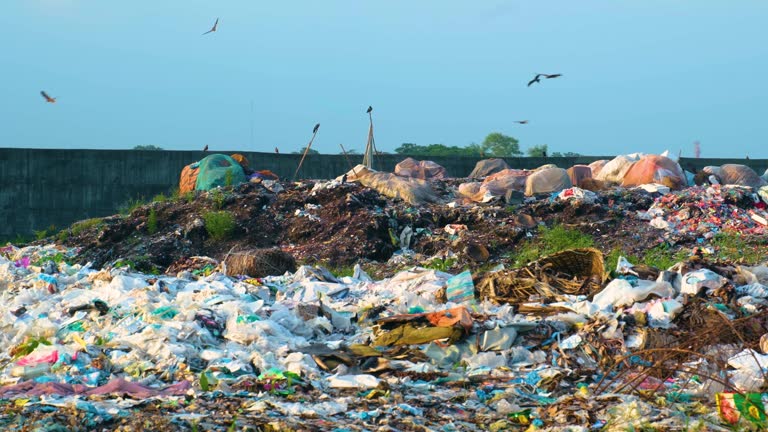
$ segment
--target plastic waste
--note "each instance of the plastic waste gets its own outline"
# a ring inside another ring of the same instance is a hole
[[[655,295],[659,297],[671,297],[677,294],[672,286],[667,282],[656,282],[641,280],[637,280],[635,285],[624,279],[614,279],[601,291],[594,296],[592,303],[598,305],[601,309],[616,308],[626,306],[630,306],[634,303],[642,300],[651,295]]]
[[[572,188],[565,189],[561,191],[556,195],[559,200],[564,201],[573,201],[580,202],[588,204],[594,204],[597,200],[597,196],[594,192],[587,190],[582,189],[578,187],[570,187]]]
[[[746,420],[758,426],[765,427],[768,420],[766,417],[766,406],[768,406],[768,395],[760,393],[748,393],[744,394],[725,392],[715,394],[718,413],[721,419],[726,422],[735,425],[742,419]]]
[[[333,388],[346,388],[369,389],[378,387],[381,380],[372,375],[364,374],[358,375],[335,375],[328,378],[329,385]]]
[[[446,297],[449,303],[475,305],[476,301],[474,296],[475,292],[472,276],[470,271],[465,271],[452,277],[446,281]]]
[[[631,274],[638,277],[638,273],[637,273],[631,269],[634,267],[624,256],[620,256],[617,260],[616,273],[622,275]]]
[[[714,290],[723,286],[727,281],[726,279],[714,272],[708,269],[700,269],[688,273],[682,276],[681,294],[697,295],[702,288],[707,288],[710,290]]]

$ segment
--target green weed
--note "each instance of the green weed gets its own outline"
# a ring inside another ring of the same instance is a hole
[[[216,240],[224,240],[230,237],[234,231],[236,225],[234,216],[230,213],[226,211],[211,211],[203,215],[206,230],[211,237]]]
[[[161,193],[156,195],[152,198],[151,202],[164,202],[169,200],[169,198],[163,193]]]
[[[672,250],[672,248],[665,243],[661,245],[648,249],[640,260],[643,263],[649,266],[662,270],[666,270],[679,262],[688,259],[688,252],[682,249],[676,252]]]
[[[759,243],[751,243],[739,233],[727,232],[729,233],[718,233],[714,238],[711,243],[718,251],[718,257],[728,261],[740,261],[746,264],[754,265],[763,262],[766,258],[766,254],[768,251],[768,246],[762,241]]]
[[[457,260],[456,258],[451,257],[449,258],[435,258],[430,261],[423,266],[426,268],[446,272],[450,269],[456,264]]]
[[[52,261],[57,264],[62,263],[60,262],[65,262],[70,263],[66,259],[66,257],[63,253],[59,252],[58,253],[41,257],[41,258],[32,264],[36,266],[40,266],[48,261]]]
[[[508,254],[508,257],[514,260],[516,266],[523,266],[542,257],[564,250],[578,248],[594,247],[594,242],[592,237],[577,230],[568,229],[559,225],[550,228],[543,226],[539,227],[537,236],[523,243],[518,251]]]
[[[323,267],[327,268],[332,274],[338,278],[346,277],[350,277],[354,275],[354,265],[346,266],[337,266],[323,265]]]
[[[225,186],[230,187],[228,186],[232,186],[234,179],[233,171],[230,169],[228,169],[225,174]]]
[[[132,198],[118,207],[119,213],[125,215],[130,215],[135,210],[145,204],[143,198]]]
[[[148,232],[150,235],[155,234],[158,230],[158,223],[156,210],[152,207],[148,216],[147,225]]]
[[[222,190],[217,188],[209,192],[209,197],[212,203],[213,208],[219,210],[223,208],[225,200],[226,200],[226,196]]]
[[[76,236],[92,228],[98,227],[103,224],[103,219],[99,218],[92,218],[88,219],[74,223],[70,228],[71,235]]]

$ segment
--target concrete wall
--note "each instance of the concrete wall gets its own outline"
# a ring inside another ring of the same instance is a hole
[[[12,238],[18,234],[28,236],[51,225],[62,228],[78,220],[115,214],[121,205],[138,198],[148,199],[159,193],[168,193],[178,186],[178,176],[184,166],[202,158],[206,154],[196,151],[77,150],[22,149],[0,148],[0,238]],[[349,164],[343,155],[308,155],[297,178],[333,178],[349,170]],[[249,159],[252,169],[270,169],[284,179],[291,179],[302,155],[242,152]],[[535,168],[548,162],[563,167],[611,157],[585,157],[574,158],[506,158],[507,163],[514,168]],[[451,176],[465,177],[473,170],[478,158],[436,157],[430,159],[445,167]],[[680,164],[689,169],[699,169],[704,166],[728,163],[746,163],[762,174],[768,166],[768,160],[683,159]],[[405,158],[401,155],[383,155],[375,160],[374,169],[393,171],[396,164]],[[352,155],[349,162],[356,164],[363,158],[359,155]],[[229,155],[235,151],[221,152]]]

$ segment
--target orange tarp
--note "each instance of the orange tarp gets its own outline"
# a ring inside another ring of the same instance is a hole
[[[189,192],[194,191],[198,174],[200,170],[196,168],[192,169],[191,165],[188,165],[183,168],[180,177],[179,193],[182,194]]]

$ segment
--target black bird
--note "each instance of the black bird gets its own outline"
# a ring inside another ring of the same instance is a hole
[[[50,103],[54,103],[56,102],[56,98],[51,97],[44,91],[40,91],[41,95],[45,98],[46,102]]]
[[[212,28],[208,31],[202,34],[205,35],[217,31],[217,27],[219,20],[219,18],[217,18]]]
[[[204,145],[206,146],[204,147],[203,152],[206,152],[208,149],[209,148],[208,145]]]
[[[514,123],[523,124],[527,124],[528,122],[528,120],[521,120],[519,121],[514,121]]]
[[[344,174],[343,175],[341,179],[341,183],[343,184],[347,182],[347,175],[346,173]]]
[[[532,80],[528,82],[527,86],[531,87],[530,86],[535,83],[540,83],[540,77],[544,74],[536,74],[536,75]]]
[[[278,154],[279,154],[279,150],[278,147],[275,147],[275,153]]]
[[[563,75],[558,73],[559,74],[536,74],[536,75],[532,80],[528,82],[528,86],[530,86],[534,83],[540,83],[540,80],[542,77],[546,79],[551,79],[559,77]]]
[[[313,133],[317,133],[318,130],[320,126],[319,122],[318,124],[316,124],[313,130]]]
[[[547,154],[546,150],[543,150],[542,153],[543,158],[547,158]]]
[[[371,114],[369,113],[371,113],[373,109],[372,110],[372,106],[369,106],[366,112],[367,113]]]

